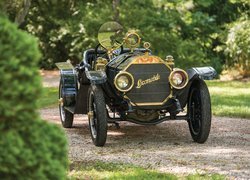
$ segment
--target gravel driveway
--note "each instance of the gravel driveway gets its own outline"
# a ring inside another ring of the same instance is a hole
[[[181,174],[192,173],[217,173],[224,174],[231,178],[242,179],[250,179],[250,120],[245,119],[213,117],[211,132],[208,141],[204,144],[198,144],[193,142],[189,133],[188,126],[185,121],[170,121],[152,126],[142,126],[126,122],[120,123],[120,129],[116,129],[115,126],[110,125],[108,129],[108,136],[106,145],[102,148],[93,146],[88,127],[87,116],[82,116],[76,115],[74,122],[74,127],[70,129],[65,129],[68,138],[69,146],[69,156],[72,161],[84,161],[99,160],[109,162],[115,162],[130,163],[141,166],[147,167],[151,167],[164,172],[169,172]],[[40,111],[42,118],[60,125],[60,120],[59,113],[57,108],[41,109]],[[58,84],[58,77],[45,75],[43,78],[45,80],[44,85],[55,86]]]
[[[104,148],[95,147],[92,143],[88,127],[87,116],[81,116],[77,115],[74,121],[74,127],[70,129],[65,129],[69,143],[69,156],[72,161],[84,161],[99,160],[104,161],[130,163],[146,167],[152,167],[164,172],[183,173],[201,173],[205,172],[210,173],[219,173],[224,174],[230,177],[235,177],[241,179],[246,179],[250,178],[250,120],[231,118],[213,117],[211,133],[208,141],[204,144],[198,144],[193,142],[189,133],[188,126],[185,121],[171,121],[152,126],[143,126],[125,122],[120,124],[121,129],[117,129],[110,124],[108,131],[108,139]],[[57,108],[39,110],[43,118],[60,125],[59,113]]]

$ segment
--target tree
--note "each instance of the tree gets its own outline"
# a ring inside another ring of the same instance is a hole
[[[31,3],[31,0],[3,0],[0,5],[0,9],[3,9],[4,13],[8,15],[9,19],[14,22],[19,26],[21,26],[24,21],[26,16],[27,16]]]
[[[193,66],[198,66],[211,65],[217,69],[218,73],[222,70],[222,66],[225,62],[226,57],[223,51],[226,45],[227,31],[227,26],[238,19],[243,11],[249,11],[249,4],[247,0],[181,0],[174,1],[162,0],[154,0],[138,1],[134,0],[128,1],[114,0],[92,1],[60,0],[48,1],[39,0],[37,1],[32,1],[29,9],[29,13],[26,17],[26,21],[22,25],[23,28],[34,35],[39,39],[39,44],[43,55],[39,66],[46,68],[54,68],[54,62],[70,60],[74,63],[81,61],[83,49],[94,48],[97,44],[97,35],[99,27],[106,21],[115,20],[122,24],[127,31],[130,28],[135,29],[142,37],[144,41],[149,41],[152,45],[152,50],[163,58],[169,54],[173,55],[176,60],[176,64],[181,67],[186,68]]]

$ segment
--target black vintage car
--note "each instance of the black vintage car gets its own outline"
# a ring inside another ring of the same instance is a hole
[[[98,36],[99,43],[95,48],[84,51],[82,62],[74,67],[68,62],[57,63],[61,76],[59,88],[59,107],[62,125],[66,128],[71,128],[73,122],[74,114],[88,114],[89,126],[93,143],[97,146],[104,146],[107,136],[108,123],[114,123],[118,126],[120,121],[127,121],[144,125],[151,125],[160,123],[169,120],[185,120],[188,122],[191,135],[194,141],[200,143],[204,143],[207,139],[209,135],[211,124],[211,105],[209,92],[204,79],[212,79],[216,73],[212,67],[193,68],[186,70],[175,67],[173,57],[168,55],[165,60],[153,54],[150,49],[150,43],[144,41],[143,48],[139,48],[141,41],[140,36],[134,31],[129,31],[124,36],[122,26],[115,22],[107,22],[101,26]],[[185,110],[185,113],[178,114]]]

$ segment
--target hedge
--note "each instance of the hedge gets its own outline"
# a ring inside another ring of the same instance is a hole
[[[37,100],[41,93],[41,82],[37,65],[40,57],[37,43],[35,38],[20,30],[4,16],[0,14],[0,177],[3,179],[65,179],[68,166],[67,151],[67,143],[63,130],[56,126],[48,123],[40,119],[37,109]]]

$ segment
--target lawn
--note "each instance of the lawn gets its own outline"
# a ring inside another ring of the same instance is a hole
[[[38,101],[38,107],[41,108],[55,107],[58,103],[58,88],[52,87],[44,87],[42,91],[42,93],[41,97]]]
[[[212,81],[206,81],[207,85],[208,85],[211,96],[212,106],[213,115],[218,116],[236,117],[245,118],[250,118],[250,82],[230,81],[225,82],[214,80]]]
[[[138,180],[142,179],[146,180],[159,179],[167,179],[171,180],[182,179],[194,180],[203,179],[214,179],[218,180],[225,179],[225,177],[221,175],[215,174],[197,174],[185,176],[184,175],[180,176],[177,176],[173,174],[165,173],[160,172],[149,168],[144,168],[129,164],[111,163],[102,162],[98,161],[100,162],[73,162],[70,166],[70,170],[68,174],[68,178],[71,179],[115,179],[124,180],[122,179],[131,180]]]
[[[230,81],[224,82],[216,80],[212,80],[214,81],[206,81],[207,85],[208,85],[211,96],[212,106],[213,115],[218,116],[236,117],[245,118],[250,118],[250,82]],[[52,107],[57,105],[58,95],[58,88],[51,88],[45,87],[47,88],[43,88],[43,92],[41,97],[38,102],[39,108]]]

